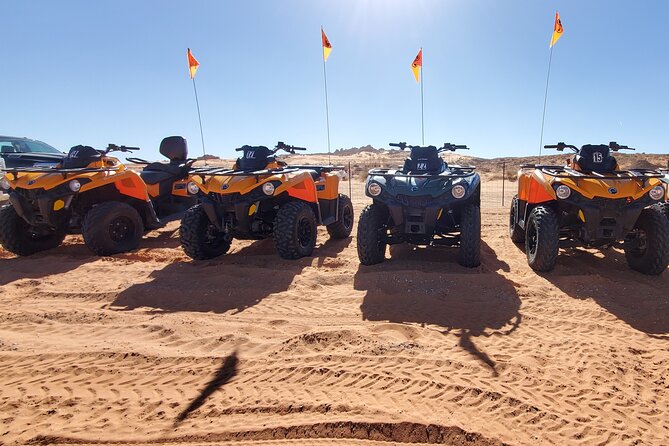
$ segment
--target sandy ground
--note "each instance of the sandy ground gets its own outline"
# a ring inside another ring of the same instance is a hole
[[[271,241],[234,243],[231,255],[210,261],[191,262],[178,247],[178,222],[149,234],[139,251],[109,258],[93,258],[77,236],[69,237],[63,247],[28,258],[16,258],[0,249],[0,444],[136,444],[375,445],[406,442],[462,445],[515,444],[667,444],[669,436],[669,275],[646,277],[628,270],[621,251],[562,251],[557,269],[541,276],[529,270],[522,251],[509,240],[506,230],[507,210],[484,196],[482,266],[471,270],[458,266],[455,249],[395,247],[381,266],[359,266],[355,238],[330,242],[322,229],[313,258],[285,262],[276,255]],[[357,215],[366,202],[357,186],[354,198]]]

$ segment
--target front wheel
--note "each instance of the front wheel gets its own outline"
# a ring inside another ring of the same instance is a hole
[[[21,217],[16,212],[11,204],[0,208],[0,244],[7,250],[19,256],[27,256],[42,251],[54,248],[60,245],[63,241],[65,237],[65,233],[61,231],[55,231],[45,234],[41,234],[37,232]]]
[[[230,248],[232,239],[219,230],[210,220],[207,214],[201,205],[195,205],[186,211],[181,221],[180,230],[180,242],[183,249],[186,254],[193,259],[198,260],[202,260],[211,259],[225,254]]]
[[[280,207],[275,217],[273,234],[276,248],[281,258],[292,260],[311,255],[316,243],[317,230],[316,219],[313,211],[310,206],[303,202],[297,201],[293,201],[285,204]]]
[[[339,217],[337,221],[327,226],[327,231],[332,239],[343,239],[349,237],[352,230],[354,219],[354,214],[351,199],[347,196],[339,193],[338,201]]]
[[[509,234],[512,241],[517,244],[525,242],[525,231],[520,227],[518,223],[519,219],[519,200],[517,195],[513,197],[511,205],[509,223]]]
[[[661,206],[653,206],[642,211],[635,225],[635,231],[624,240],[624,247],[625,255],[630,268],[647,275],[658,275],[668,268],[669,260],[669,223]]]
[[[480,251],[481,229],[480,207],[476,204],[470,203],[463,208],[460,219],[460,241],[459,256],[458,260],[461,265],[470,268],[476,267],[480,265]]]
[[[385,253],[387,244],[385,239],[386,233],[386,224],[388,217],[387,207],[380,204],[371,204],[364,208],[359,219],[357,235],[357,249],[360,262],[364,265],[372,265],[380,263],[385,260]]]
[[[82,223],[82,235],[87,246],[93,253],[99,256],[106,256],[130,251],[138,247],[144,232],[144,225],[141,217],[135,208],[123,202],[110,201],[96,205],[87,212]]]
[[[527,257],[529,266],[535,271],[544,272],[550,271],[555,267],[559,250],[559,226],[557,214],[550,207],[544,206],[537,206],[530,213],[526,227],[526,237],[525,244]]]

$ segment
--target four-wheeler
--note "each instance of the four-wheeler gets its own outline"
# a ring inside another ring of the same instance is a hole
[[[36,167],[8,168],[0,186],[9,193],[10,205],[0,208],[0,244],[6,249],[18,255],[25,256],[60,245],[66,234],[81,232],[87,246],[97,255],[109,255],[134,249],[138,246],[145,230],[159,227],[171,218],[177,217],[195,201],[186,191],[188,173],[194,160],[188,160],[186,140],[178,135],[163,139],[159,151],[169,159],[170,163],[150,163],[135,159],[129,160],[146,164],[140,173],[129,169],[116,158],[109,156],[113,152],[129,152],[138,149],[110,144],[106,150],[98,150],[88,146],[74,146],[60,163],[53,167]]]
[[[524,243],[529,266],[534,270],[544,272],[552,270],[556,263],[560,246],[612,247],[622,242],[627,262],[632,269],[648,275],[657,275],[664,271],[669,263],[669,223],[657,205],[665,199],[666,191],[661,180],[663,176],[658,170],[640,169],[620,170],[616,160],[611,153],[631,148],[612,142],[607,145],[585,145],[580,148],[560,142],[556,145],[545,145],[559,151],[570,148],[575,154],[565,166],[539,165],[522,165],[518,177],[518,193],[512,200],[509,223],[510,238],[516,243]]]
[[[357,236],[358,257],[363,265],[372,265],[384,261],[386,246],[405,242],[416,245],[436,245],[459,246],[459,263],[466,267],[477,267],[480,263],[480,178],[474,168],[448,164],[440,157],[439,152],[467,149],[464,145],[445,144],[439,148],[432,146],[409,146],[404,142],[389,144],[400,149],[411,148],[411,153],[401,169],[373,169],[369,171],[365,187],[367,196],[372,197],[373,203],[365,208],[360,217]]]
[[[325,225],[331,238],[342,239],[350,235],[353,224],[353,209],[350,197],[339,193],[340,174],[343,168],[335,166],[289,166],[274,155],[281,150],[292,154],[305,148],[291,146],[280,141],[273,150],[263,146],[245,146],[235,149],[243,153],[232,168],[199,168],[191,171],[188,191],[199,199],[199,203],[187,211],[182,220],[180,232],[181,244],[187,255],[194,259],[209,259],[225,254],[230,247],[233,238],[254,240],[272,237],[279,255],[285,259],[294,259],[311,255],[316,243],[317,225]]]

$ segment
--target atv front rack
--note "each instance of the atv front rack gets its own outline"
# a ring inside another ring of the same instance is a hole
[[[334,166],[300,165],[296,166],[292,165],[281,168],[275,169],[245,170],[238,170],[220,167],[204,167],[192,169],[190,172],[191,175],[196,175],[201,177],[210,176],[234,176],[238,177],[253,176],[267,176],[281,174],[293,173],[307,169],[315,170],[319,172],[328,172],[346,169],[342,166]]]
[[[24,168],[13,168],[4,170],[5,174],[11,174],[13,177],[13,181],[17,179],[19,173],[43,173],[47,174],[54,173],[61,174],[65,178],[69,174],[91,173],[100,172],[119,171],[121,167],[93,168],[76,168],[44,167],[28,167]]]
[[[432,174],[402,173],[399,169],[381,168],[377,168],[369,170],[368,175],[380,175],[388,178],[395,177],[429,179],[436,179],[440,178],[444,179],[451,178],[462,178],[470,176],[474,173],[475,167],[471,166],[457,166],[459,167],[452,166],[450,172],[445,171],[439,174]]]
[[[585,172],[578,171],[567,166],[542,165],[526,164],[522,164],[520,169],[539,169],[544,173],[553,176],[561,178],[594,179],[639,179],[664,178],[664,174],[658,170],[654,169],[639,168],[620,171],[615,171],[603,173],[593,172]]]

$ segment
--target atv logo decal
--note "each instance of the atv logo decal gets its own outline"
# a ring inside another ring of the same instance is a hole
[[[608,189],[608,192],[611,194],[617,194],[618,190],[614,187],[612,187]]]
[[[227,184],[223,184],[220,188],[224,190],[229,188],[229,184],[225,183]]]
[[[427,163],[425,162],[418,162],[417,165],[417,170],[427,170]]]
[[[246,153],[246,158],[249,159],[255,159],[255,151],[253,150],[251,150]]]
[[[35,184],[36,180],[31,180],[26,184],[31,185]]]
[[[603,156],[601,152],[594,152],[593,155],[593,162],[598,163],[602,163],[603,161]]]
[[[420,189],[416,186],[412,186],[411,190],[414,192],[418,191]]]

